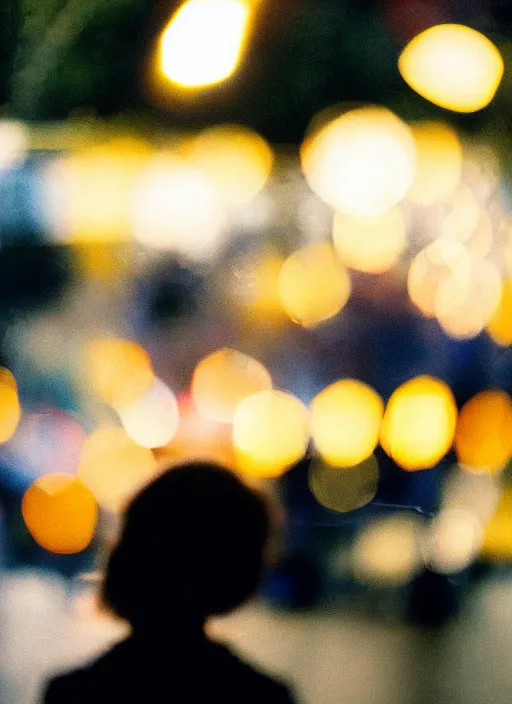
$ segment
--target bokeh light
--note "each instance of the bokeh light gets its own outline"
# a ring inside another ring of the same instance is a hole
[[[94,244],[127,242],[130,238],[130,206],[133,189],[141,169],[147,161],[150,149],[143,141],[128,137],[122,137],[103,143],[81,148],[54,163],[47,173],[46,180],[51,182],[52,191],[60,190],[60,199],[50,198],[50,229],[53,238],[57,232],[64,242],[76,244]]]
[[[164,75],[172,81],[184,87],[195,88],[214,84],[226,79],[235,71],[240,59],[250,13],[250,6],[248,0],[187,0],[177,11],[164,31],[161,38],[161,68]]]
[[[171,155],[162,155],[154,158],[142,174],[134,192],[131,213],[131,222],[134,236],[140,243],[159,250],[173,251],[195,260],[207,259],[215,254],[222,243],[224,234],[224,214],[218,197],[212,184],[203,172],[178,157]]]
[[[279,276],[285,259],[271,247],[242,256],[235,262],[231,272],[230,291],[235,303],[242,308],[243,317],[249,322],[258,325],[261,331],[279,325],[287,319],[282,309],[279,297]]]
[[[264,477],[277,477],[293,464],[302,458],[306,450],[309,439],[309,422],[308,411],[302,402],[290,393],[277,390],[260,391],[245,399],[239,404],[233,419],[233,440],[239,461],[240,469],[248,474]]]
[[[395,205],[404,197],[414,178],[416,155],[414,141],[410,129],[392,111],[379,107],[365,107],[349,111],[329,123],[306,140],[301,147],[302,168],[310,186],[323,200],[337,210],[360,217],[374,216],[384,212]]]
[[[334,214],[333,229],[333,240],[336,251],[343,263],[349,268],[366,273],[381,273],[390,269],[405,249],[407,242],[406,229],[402,214],[398,208],[393,208],[383,214],[373,217],[353,217],[338,211]]]
[[[194,372],[192,382],[192,396],[199,411],[206,419],[227,423],[231,422],[238,405],[243,399],[259,391],[272,389],[272,380],[270,374],[263,365],[255,359],[236,350],[223,348],[209,355],[199,362]]]
[[[442,510],[432,523],[427,537],[424,558],[430,568],[437,572],[444,574],[456,573],[470,565],[477,555],[481,547],[483,535],[482,525],[473,513],[460,509]]]
[[[501,346],[507,346],[512,344],[512,279],[509,278],[503,283],[500,300],[494,312],[491,316],[487,324],[487,331],[494,342]]]
[[[156,461],[151,451],[135,443],[128,435],[124,429],[112,426],[102,426],[92,433],[84,444],[78,468],[77,475],[92,492],[101,506],[117,512],[124,508],[127,501],[154,476],[156,469]]]
[[[9,120],[0,120],[0,170],[9,169],[17,166],[22,163],[27,153],[29,142],[27,131],[23,123]]]
[[[326,462],[337,467],[349,467],[359,464],[370,456],[378,443],[380,430],[384,409],[384,405],[379,395],[369,386],[355,379],[344,379],[328,386],[313,399],[311,406],[311,431],[314,444]]]
[[[217,125],[205,130],[192,140],[189,149],[189,156],[192,162],[205,172],[220,195],[228,204],[244,204],[253,199],[264,187],[271,173],[273,162],[273,153],[266,141],[258,134],[249,128],[239,125]]]
[[[457,420],[457,409],[451,389],[443,382],[430,376],[419,376],[408,381],[395,390],[388,402],[381,429],[381,444],[388,455],[402,468],[410,471],[430,468],[434,466],[442,459],[452,446]]]
[[[105,402],[114,407],[126,405],[138,399],[140,395],[150,388],[155,379],[149,355],[140,345],[131,341],[113,338],[105,338],[92,341],[86,346],[86,366],[90,383],[93,388]]]
[[[424,527],[421,520],[410,515],[404,514],[385,517],[379,517],[366,524],[356,538],[352,550],[352,565],[356,577],[360,582],[390,587],[402,585],[408,583],[422,567],[423,562],[420,548]]]
[[[456,339],[471,339],[480,333],[498,306],[501,298],[502,284],[500,273],[492,262],[486,261],[473,260],[469,269],[462,267],[455,269],[439,286],[436,304],[438,321],[447,334]]]
[[[50,473],[36,479],[24,494],[22,502],[22,512],[25,523],[34,540],[42,547],[51,552],[62,554],[71,554],[83,551],[90,543],[93,537],[96,525],[98,512],[96,500],[90,490],[77,478],[62,473]]]
[[[399,59],[398,67],[402,76],[409,86],[423,97],[437,105],[458,112],[473,112],[487,106],[492,100],[501,81],[504,70],[504,64],[500,52],[490,40],[475,30],[462,25],[452,24],[443,24],[429,28],[418,35],[406,46]]]
[[[417,157],[416,171],[414,181],[407,194],[407,198],[416,204],[424,206],[449,200],[459,185],[461,177],[462,159],[462,148],[458,136],[452,128],[441,122],[424,121],[411,125],[416,147]]]
[[[469,280],[471,265],[470,257],[463,245],[455,240],[442,238],[428,245],[417,254],[410,265],[407,282],[407,286],[410,299],[426,317],[434,317],[445,312],[440,307],[438,302],[443,284],[452,278],[455,282]],[[445,304],[454,305],[454,301],[445,295]]]
[[[283,308],[292,320],[307,327],[316,325],[339,313],[348,301],[351,290],[350,277],[329,244],[321,242],[309,245],[293,253],[284,263],[280,272],[278,284],[280,300]]]
[[[8,369],[0,367],[0,443],[7,442],[14,434],[17,428],[21,418],[21,408],[18,395],[17,385],[14,377]]]
[[[329,509],[340,513],[349,512],[366,505],[372,501],[377,491],[379,476],[378,466],[375,456],[371,456],[359,464],[349,468],[333,467],[321,461],[314,461],[310,466],[308,478],[309,487],[311,492],[320,504]]]
[[[455,447],[459,463],[467,471],[482,471],[497,472],[501,471],[512,457],[512,400],[506,392],[499,390],[489,390],[480,392],[471,398],[462,408],[459,415],[455,437]]]
[[[125,405],[117,406],[116,409],[123,427],[132,440],[145,448],[155,448],[167,445],[172,439],[177,431],[179,423],[179,412],[176,397],[168,386],[159,379],[155,379],[152,385],[148,388],[135,400]]]
[[[71,414],[55,408],[51,408],[44,411],[25,414],[22,418],[14,435],[7,446],[10,453],[18,457],[26,470],[38,476],[55,472],[72,474],[76,471],[82,447],[86,438],[86,433],[78,419]]]
[[[482,556],[488,560],[509,564],[512,557],[512,488],[505,486],[502,489],[496,512],[494,514],[485,526],[481,551]]]

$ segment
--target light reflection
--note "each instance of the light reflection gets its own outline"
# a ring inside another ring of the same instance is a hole
[[[353,511],[366,505],[372,501],[377,491],[379,476],[378,466],[376,458],[372,455],[359,464],[348,468],[333,467],[319,460],[313,461],[309,469],[308,482],[310,490],[320,504],[330,510],[342,513]]]

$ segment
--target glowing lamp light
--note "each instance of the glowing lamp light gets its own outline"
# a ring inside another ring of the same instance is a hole
[[[323,322],[340,312],[347,302],[351,291],[351,284],[349,275],[338,259],[332,247],[326,243],[314,243],[295,252],[284,262],[279,276],[278,287],[281,304],[284,310],[293,321],[308,327]]]
[[[250,8],[248,0],[188,0],[177,11],[164,31],[161,38],[161,70],[168,79],[184,88],[196,88],[212,85],[228,78],[235,70],[240,60],[250,14]]]
[[[313,462],[310,467],[308,481],[310,490],[320,504],[329,509],[340,513],[349,512],[366,505],[372,501],[377,491],[379,474],[377,461],[373,455],[360,464],[349,468],[333,467],[320,461]]]
[[[114,407],[126,405],[138,399],[139,396],[150,388],[155,379],[150,358],[146,351],[138,344],[127,340],[112,338],[93,340],[86,347],[86,363],[89,379],[93,388],[105,402]]]
[[[264,187],[272,170],[273,160],[273,153],[266,141],[254,131],[240,125],[217,125],[203,131],[191,142],[189,155],[193,163],[205,172],[220,195],[228,204],[243,204],[252,200]]]
[[[367,107],[352,110],[332,121],[304,142],[301,148],[302,169],[312,190],[335,209],[351,215],[366,217],[378,215],[393,207],[404,197],[414,178],[416,154],[411,130],[392,112],[384,108]]]
[[[360,218],[345,215],[339,211],[335,213],[333,224],[333,242],[337,253],[343,263],[349,268],[366,273],[381,273],[390,269],[400,256],[405,248],[407,241],[405,225],[401,212],[398,208],[393,208],[385,213],[374,217]]]
[[[457,134],[445,123],[425,121],[411,125],[416,147],[417,157],[416,171],[413,183],[407,194],[407,198],[416,204],[424,206],[446,201],[453,195],[460,183],[462,163],[462,148]]]
[[[17,386],[15,379],[10,371],[0,366],[0,443],[7,442],[14,434],[17,428],[21,418],[21,407],[19,401]]]
[[[373,520],[364,527],[357,537],[354,543],[351,556],[353,569],[356,577],[361,583],[377,584],[387,586],[396,586],[405,584],[411,580],[421,568],[423,562],[420,549],[421,538],[424,528],[420,520],[408,515],[397,515],[389,517],[381,517]]]
[[[302,458],[306,450],[309,439],[308,412],[305,406],[293,395],[283,391],[268,390],[259,392],[245,399],[239,404],[233,419],[233,441],[238,457],[241,470],[248,474],[263,477],[275,477],[281,475],[293,464]]]
[[[134,401],[126,405],[118,406],[116,409],[123,427],[130,438],[143,447],[148,448],[162,447],[168,444],[176,434],[179,423],[179,412],[176,397],[166,384],[156,378],[152,385],[146,390]]]
[[[443,381],[427,376],[419,376],[408,381],[395,390],[388,401],[381,429],[381,444],[386,453],[402,468],[411,471],[434,467],[452,447],[457,419],[457,408],[451,390]]]
[[[466,471],[486,471],[494,473],[501,471],[512,457],[512,435],[510,431],[512,424],[512,400],[506,392],[498,390],[491,390],[478,393],[465,404],[460,411],[455,438],[455,448],[459,462]]]
[[[79,480],[67,474],[51,473],[38,478],[25,492],[22,502],[22,515],[29,532],[37,543],[47,551],[62,554],[71,554],[83,551],[90,543],[93,537],[96,525],[98,512],[96,500],[90,490]]]
[[[500,52],[490,40],[480,33],[466,26],[454,24],[444,24],[431,27],[418,35],[406,46],[399,59],[398,65],[401,75],[411,88],[425,98],[438,106],[460,113],[474,112],[487,106],[494,97],[503,76],[504,64]]]
[[[112,426],[102,426],[92,433],[87,439],[83,447],[77,473],[78,478],[92,491],[99,504],[115,512],[120,511],[126,503],[142,486],[153,478],[156,470],[156,462],[152,452],[134,442],[128,435],[124,429]]]
[[[311,431],[314,444],[326,462],[335,467],[347,467],[358,465],[370,456],[378,443],[380,430],[384,409],[384,405],[378,394],[369,386],[357,380],[345,379],[328,386],[313,399],[311,406]]]
[[[487,323],[487,332],[495,343],[501,346],[507,346],[512,344],[512,279],[508,279],[503,285],[500,300],[496,309]]]
[[[192,395],[195,403],[201,415],[210,420],[227,423],[231,422],[239,403],[245,398],[259,391],[272,389],[272,380],[270,374],[262,364],[253,358],[233,349],[223,348],[209,355],[199,362],[194,372],[192,382]]]
[[[224,214],[221,204],[212,184],[202,171],[175,156],[161,156],[152,160],[142,175],[133,195],[131,219],[134,237],[142,244],[160,250],[173,251],[190,258],[199,261],[210,258],[216,253],[222,242],[224,234]]]

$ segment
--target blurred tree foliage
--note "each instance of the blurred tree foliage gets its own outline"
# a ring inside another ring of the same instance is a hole
[[[389,22],[390,7],[398,13],[401,0],[262,0],[258,5],[256,18],[241,66],[232,79],[194,95],[178,91],[167,82],[158,96],[148,90],[148,78],[158,35],[181,0],[5,0],[0,9],[0,103],[7,103],[10,114],[32,120],[62,119],[77,113],[105,116],[126,112],[151,115],[166,124],[193,127],[220,120],[243,121],[261,131],[267,138],[279,142],[299,142],[312,116],[327,106],[346,101],[376,102],[387,105],[407,119],[444,114],[441,110],[414,94],[401,79],[396,62],[405,38],[397,36]],[[449,116],[466,129],[491,125],[493,130],[500,121],[492,109],[468,116]],[[503,0],[486,1],[487,23],[492,32],[512,33],[503,20]],[[500,104],[509,107],[510,98],[507,94]]]

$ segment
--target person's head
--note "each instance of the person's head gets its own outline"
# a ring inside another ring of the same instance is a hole
[[[120,539],[110,558],[103,587],[103,599],[119,616],[129,621],[135,628],[145,626],[153,627],[176,614],[184,620],[203,620],[211,615],[228,612],[246,600],[256,590],[269,530],[269,511],[265,500],[257,493],[246,486],[229,470],[215,464],[194,462],[170,469],[146,486],[132,501],[127,510]]]

